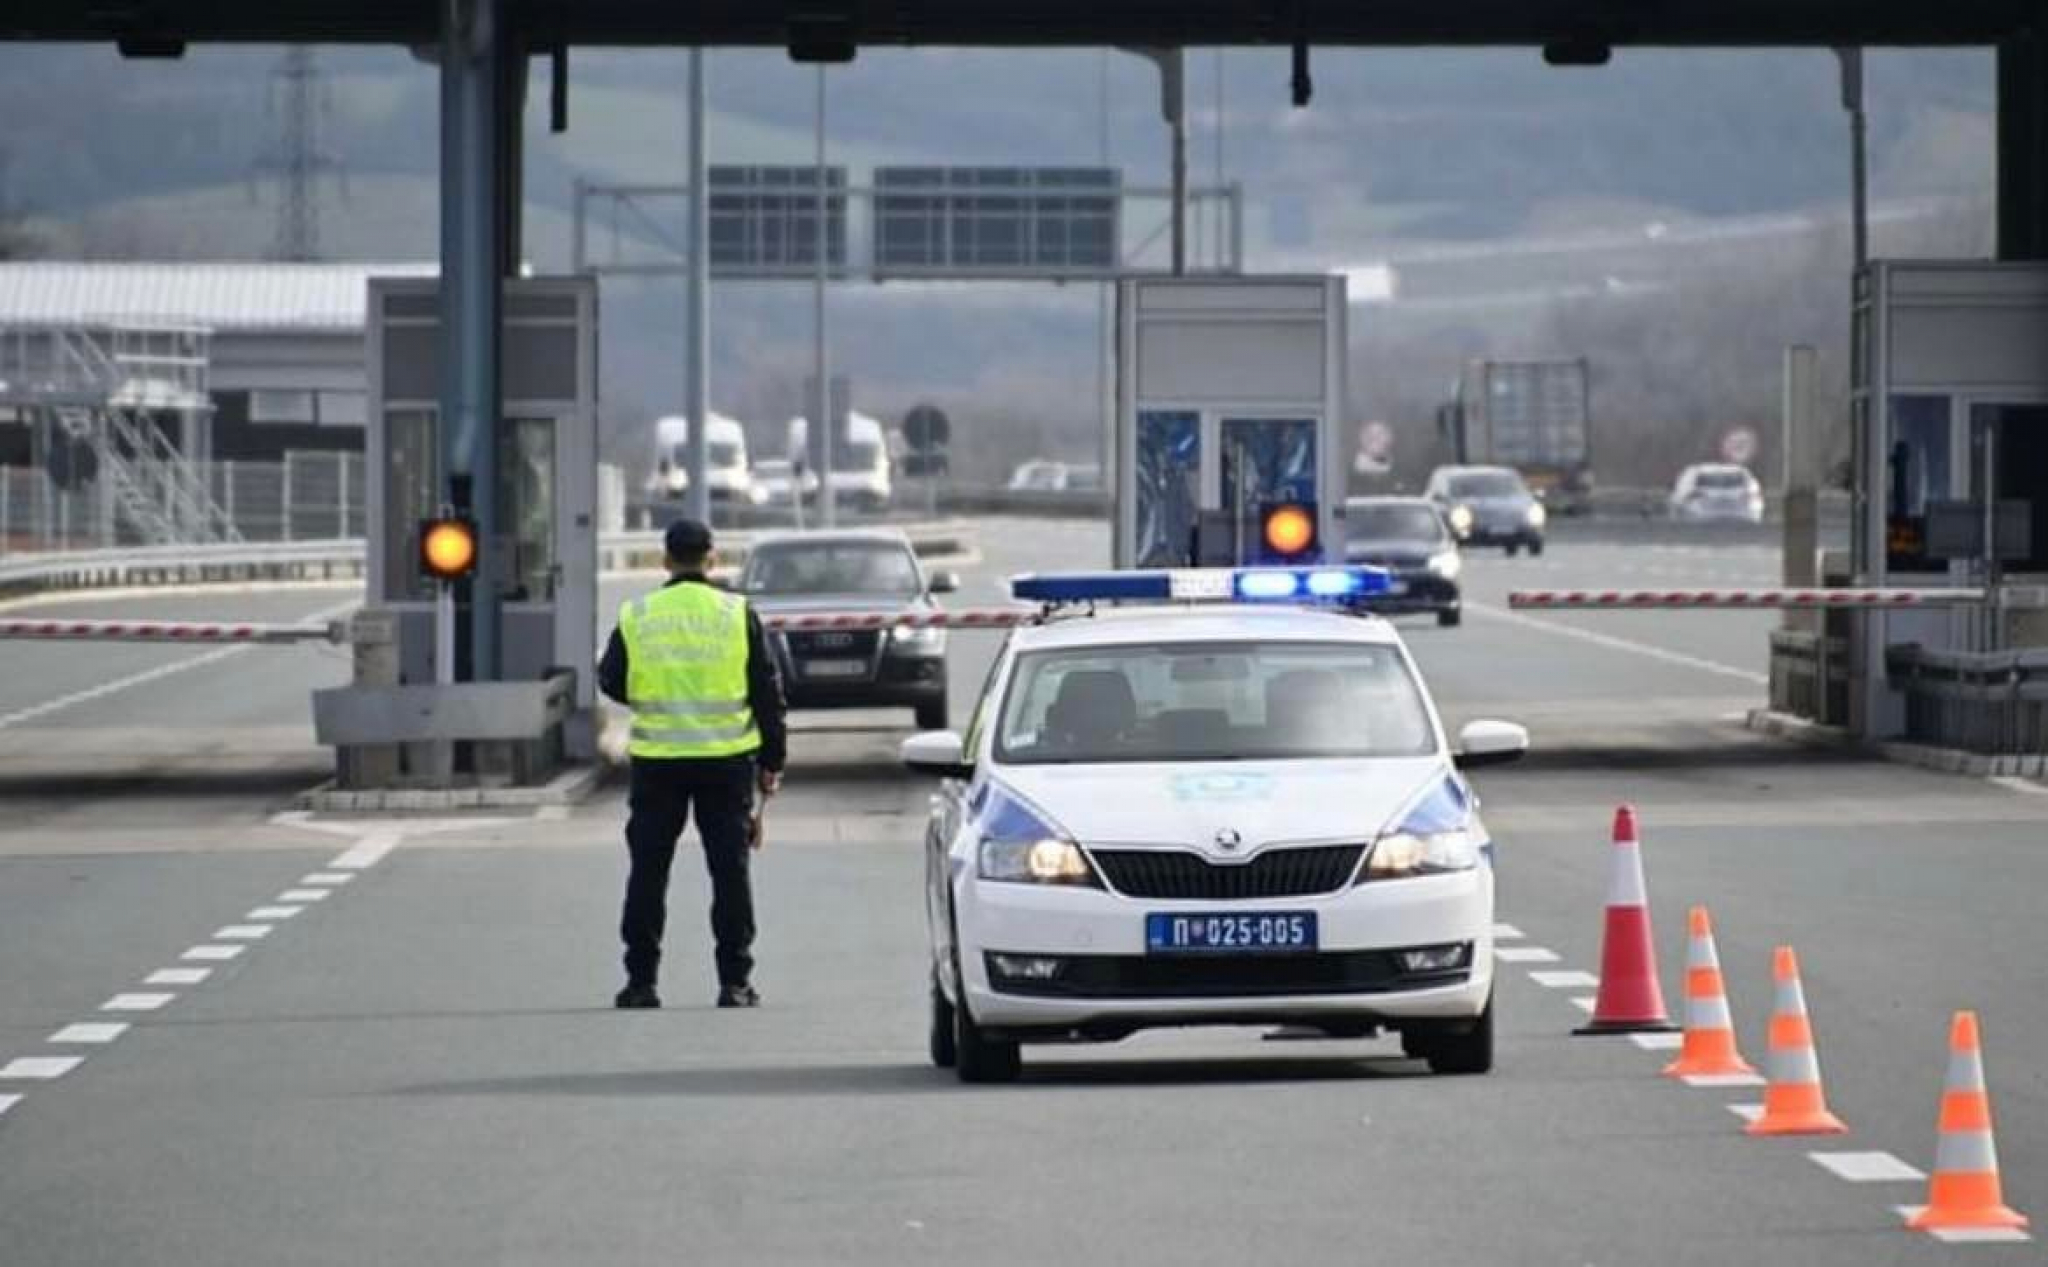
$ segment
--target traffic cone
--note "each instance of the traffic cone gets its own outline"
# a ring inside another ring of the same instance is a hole
[[[1939,1115],[1937,1156],[1926,1207],[1908,1221],[1908,1227],[1919,1230],[1974,1228],[2020,1229],[2028,1226],[2028,1218],[2003,1204],[1993,1133],[1992,1115],[1984,1078],[1977,1017],[1973,1011],[1960,1011],[1954,1015],[1950,1039],[1950,1058]]]
[[[1573,1033],[1584,1035],[1638,1032],[1668,1032],[1677,1028],[1669,1021],[1659,983],[1634,808],[1623,804],[1615,810],[1609,893],[1603,933],[1600,981],[1593,1017]]]
[[[1689,913],[1689,938],[1686,981],[1684,1042],[1678,1057],[1661,1071],[1669,1078],[1754,1075],[1755,1070],[1739,1053],[1709,914],[1704,906],[1693,906]]]
[[[1776,1002],[1769,1028],[1768,1081],[1762,1114],[1746,1128],[1749,1135],[1844,1134],[1849,1128],[1828,1110],[1794,950],[1788,946],[1779,946],[1774,955]]]

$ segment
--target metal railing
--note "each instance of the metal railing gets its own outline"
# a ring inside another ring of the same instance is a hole
[[[1913,643],[1888,647],[1885,661],[1890,682],[1905,695],[1907,740],[1917,744],[1993,756],[2036,756],[2048,753],[2048,648],[1979,653],[1932,650]]]
[[[366,530],[363,455],[351,452],[289,452],[277,463],[228,460],[185,465],[190,479],[173,481],[102,468],[85,477],[61,483],[42,470],[0,466],[0,559],[17,553],[106,549],[145,542],[162,545],[164,532],[174,541],[287,542],[358,537]],[[130,453],[163,438],[144,424],[138,427],[144,434],[126,438]],[[110,497],[123,499],[124,515],[109,515]],[[137,525],[147,520],[159,520],[158,531],[139,531]],[[160,472],[175,469],[160,461],[152,468]]]

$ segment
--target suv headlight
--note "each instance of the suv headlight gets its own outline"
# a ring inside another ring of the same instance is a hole
[[[943,650],[945,643],[945,630],[941,627],[922,627],[906,625],[896,625],[890,632],[889,643],[892,650],[898,650],[911,654],[935,654]]]
[[[1427,565],[1431,572],[1447,580],[1455,580],[1462,570],[1462,558],[1457,550],[1447,550],[1430,556]]]
[[[1092,869],[1076,843],[1061,839],[1009,840],[984,838],[979,846],[978,873],[980,879],[1003,882],[1093,886],[1097,883]]]
[[[1370,880],[1402,878],[1467,870],[1477,867],[1480,847],[1468,828],[1458,828],[1446,831],[1426,832],[1396,830],[1382,836],[1373,844],[1362,878]]]
[[[1525,520],[1529,526],[1539,528],[1543,527],[1547,519],[1547,510],[1539,503],[1532,503],[1525,512]]]

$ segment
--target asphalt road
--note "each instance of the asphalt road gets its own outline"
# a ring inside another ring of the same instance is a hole
[[[2043,1261],[2040,1244],[1945,1246],[1901,1229],[1892,1206],[1922,1200],[1922,1183],[1839,1179],[1809,1152],[1874,1151],[1923,1170],[1931,1163],[1950,1009],[1981,1010],[2008,1200],[2048,1218],[2048,978],[2037,896],[2048,889],[2048,794],[1800,750],[1748,735],[1734,718],[1761,698],[1768,614],[1508,614],[1504,594],[1516,585],[1757,584],[1776,575],[1771,552],[1738,542],[1564,541],[1540,559],[1474,558],[1464,628],[1402,622],[1451,723],[1497,715],[1530,723],[1537,752],[1478,779],[1500,848],[1501,918],[1522,933],[1500,973],[1501,1066],[1486,1079],[1432,1079],[1388,1042],[1273,1042],[1234,1032],[1148,1035],[1117,1046],[1031,1049],[1019,1086],[968,1090],[923,1063],[924,963],[916,830],[927,789],[897,774],[889,756],[908,719],[880,713],[807,718],[758,870],[762,1011],[714,1012],[698,871],[679,868],[666,1011],[611,1013],[621,805],[613,792],[564,816],[307,822],[272,817],[285,796],[323,771],[304,719],[304,690],[347,672],[335,652],[258,650],[204,663],[189,649],[0,646],[0,1155],[0,1264],[45,1264],[1239,1262],[1834,1264]],[[1623,799],[1638,805],[1667,996],[1677,1000],[1686,905],[1711,904],[1744,1048],[1761,1060],[1773,945],[1798,946],[1831,1100],[1854,1132],[1841,1139],[1752,1141],[1728,1108],[1757,1089],[1688,1089],[1655,1076],[1664,1057],[1624,1039],[1570,1038],[1585,987],[1550,988],[1529,974],[1595,970],[1611,810]],[[1102,564],[1103,536],[1081,525],[992,525],[961,602],[995,601],[1007,571]],[[102,599],[66,612],[301,618],[344,602],[341,590]],[[955,637],[955,716],[964,714],[996,635]],[[77,1024],[131,1026],[103,1043],[54,1039]]]

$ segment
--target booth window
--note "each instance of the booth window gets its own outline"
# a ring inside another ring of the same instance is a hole
[[[1183,410],[1143,410],[1138,413],[1134,465],[1135,567],[1172,567],[1186,564],[1198,520],[1200,456],[1200,418],[1198,412]]]
[[[1950,453],[1951,413],[1949,397],[1936,395],[1894,395],[1890,401],[1890,432],[1886,455],[1886,530],[1888,571],[1941,571],[1945,565],[1927,555],[1927,504],[1953,496]]]
[[[388,469],[386,519],[384,570],[386,602],[433,598],[435,584],[421,573],[418,555],[418,524],[435,513],[438,490],[438,430],[436,409],[393,409],[386,413],[385,432]]]
[[[251,391],[249,399],[249,419],[251,423],[286,424],[310,424],[316,421],[314,392],[298,390],[260,389]]]

